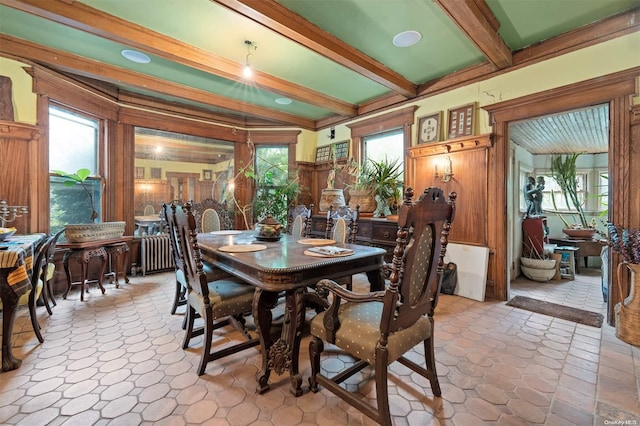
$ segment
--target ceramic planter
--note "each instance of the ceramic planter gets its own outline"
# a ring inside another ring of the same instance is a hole
[[[124,233],[126,222],[122,221],[115,222],[107,222],[84,224],[71,224],[65,225],[65,240],[71,243],[81,243],[86,242],[112,239],[121,237]]]

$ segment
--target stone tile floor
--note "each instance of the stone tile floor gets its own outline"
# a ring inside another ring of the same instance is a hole
[[[182,316],[168,314],[173,291],[172,274],[165,273],[132,278],[130,283],[117,288],[108,283],[105,296],[93,289],[83,303],[73,291],[67,300],[59,299],[53,315],[49,317],[43,307],[38,308],[45,342],[39,345],[32,331],[26,308],[19,310],[14,333],[14,354],[24,360],[20,369],[0,374],[0,424],[5,425],[293,425],[373,425],[372,421],[326,391],[307,393],[306,380],[309,374],[308,337],[303,340],[299,366],[305,378],[305,394],[297,399],[289,393],[288,375],[271,377],[272,389],[264,395],[255,394],[255,376],[261,362],[257,348],[209,364],[205,375],[198,377],[199,345],[182,350]],[[522,424],[569,425],[640,424],[639,386],[640,350],[615,338],[615,329],[607,325],[598,329],[506,306],[504,302],[489,301],[479,302],[455,296],[442,295],[436,313],[436,356],[443,398],[434,398],[427,382],[396,362],[389,380],[392,417],[396,425],[515,425]],[[585,271],[573,281],[538,283],[518,279],[512,286],[512,295],[518,294],[606,313],[600,290],[599,270]],[[224,345],[240,333],[221,330],[215,344]],[[362,391],[374,396],[370,383]],[[362,279],[355,279],[354,288],[362,288]]]

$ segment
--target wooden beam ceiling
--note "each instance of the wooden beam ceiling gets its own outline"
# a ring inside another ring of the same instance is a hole
[[[417,86],[401,75],[349,45],[284,7],[274,0],[211,0],[224,6],[306,47],[311,50],[396,92],[407,98],[414,98],[417,93]]]
[[[241,113],[309,129],[315,129],[315,121],[294,115],[254,105],[246,102],[225,97],[205,91],[145,75],[69,53],[33,43],[4,34],[0,34],[0,52],[12,55],[16,55],[34,62],[53,67],[59,70],[109,82],[113,84],[122,84],[142,90],[155,92],[181,99],[214,106],[218,108]]]
[[[490,9],[486,5],[485,0],[434,0],[460,29],[498,69],[502,69],[512,65],[512,52],[498,33],[498,23]]]
[[[63,0],[0,0],[0,4],[4,4],[18,10],[101,37],[147,52],[167,60],[236,82],[244,83],[238,71],[243,68],[240,64],[178,40],[100,11],[78,2],[71,3]],[[256,70],[252,81],[258,88],[279,94],[286,97],[323,108],[344,116],[356,116],[356,106],[324,94]]]

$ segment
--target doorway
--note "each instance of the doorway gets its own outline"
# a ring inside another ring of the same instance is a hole
[[[534,298],[591,310],[601,311],[604,307],[602,271],[607,271],[606,265],[601,270],[600,246],[590,240],[572,239],[563,234],[563,228],[579,221],[576,208],[563,197],[561,188],[551,175],[551,158],[576,154],[576,180],[580,203],[585,212],[583,222],[596,223],[601,232],[606,230],[601,222],[606,221],[606,207],[608,203],[608,151],[610,134],[609,104],[602,104],[516,121],[509,123],[510,147],[511,158],[509,175],[512,183],[508,203],[511,215],[510,230],[511,279],[509,285],[509,299],[514,294],[531,291],[535,294]],[[564,257],[572,256],[562,262],[562,271],[558,270],[548,286],[529,280],[520,273],[519,262],[523,245],[522,219],[527,216],[524,192],[525,181],[530,178],[541,178],[544,185],[537,195],[541,200],[545,226],[546,258],[551,258],[555,247],[576,246],[580,248],[574,260],[572,251],[564,251]],[[595,251],[587,252],[585,247],[597,246]],[[581,254],[589,254],[586,265]]]
[[[631,107],[632,95],[636,93],[636,74],[630,70],[613,74],[494,104],[482,107],[490,113],[489,118],[493,128],[495,150],[490,153],[489,161],[492,168],[489,185],[496,206],[507,206],[510,190],[505,190],[505,185],[513,186],[508,174],[511,170],[510,163],[509,124],[521,120],[553,114],[605,103],[609,105],[610,134],[608,155],[609,183],[609,196],[608,217],[611,222],[626,224],[631,200],[635,200],[635,195],[628,194],[629,187],[624,178],[630,169],[630,159],[632,155],[630,140],[629,111]],[[497,209],[496,214],[490,225],[489,242],[495,249],[494,277],[495,281],[494,296],[499,300],[507,300],[511,275],[511,263],[515,259],[507,249],[513,237],[511,230],[513,218],[511,211]],[[609,301],[619,299],[616,290],[617,280],[608,273],[611,292]],[[608,322],[613,322],[611,306],[608,306]]]

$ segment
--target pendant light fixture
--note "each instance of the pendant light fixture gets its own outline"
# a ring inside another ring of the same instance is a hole
[[[247,53],[245,63],[245,65],[242,72],[243,77],[247,79],[251,78],[253,74],[253,71],[249,61],[249,57],[251,54],[251,49],[255,50],[257,49],[257,45],[253,42],[249,40],[244,40],[244,44],[246,45],[247,49]]]

